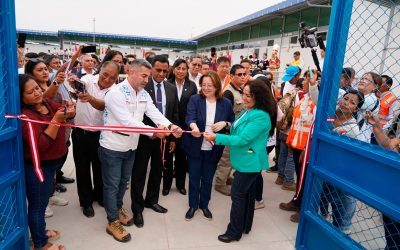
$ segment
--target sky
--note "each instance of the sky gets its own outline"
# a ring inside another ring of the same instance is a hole
[[[93,25],[96,32],[179,39],[190,39],[215,28],[275,4],[283,0],[253,0],[249,1],[241,0],[149,0],[68,0],[15,0],[16,18],[17,29],[24,29],[48,31],[69,30],[93,32]]]

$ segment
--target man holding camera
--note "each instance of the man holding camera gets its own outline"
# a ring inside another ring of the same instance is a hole
[[[80,205],[83,209],[83,214],[89,218],[94,216],[94,212],[92,204],[95,199],[102,207],[103,203],[103,187],[100,163],[98,156],[98,151],[100,134],[100,130],[90,130],[78,128],[74,128],[72,133],[73,149],[73,155],[76,168],[76,173],[77,187]],[[79,81],[77,76],[70,77],[70,84],[76,89],[78,100],[76,106],[76,112],[75,123],[94,126],[103,126],[103,111],[105,107],[104,97],[107,92],[115,83],[118,78],[119,66],[113,62],[107,62],[101,67],[99,75],[94,75],[88,74],[84,76]],[[93,184],[92,186],[91,167],[93,174]]]

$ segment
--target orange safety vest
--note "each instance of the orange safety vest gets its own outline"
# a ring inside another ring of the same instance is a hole
[[[390,108],[392,104],[396,101],[396,97],[394,96],[392,92],[388,92],[381,97],[380,102],[380,108],[379,110],[378,117],[380,121],[382,127],[389,121],[388,117],[390,112]]]
[[[286,143],[292,147],[300,150],[304,150],[306,146],[308,136],[310,132],[311,126],[314,120],[314,110],[316,106],[309,95],[306,95],[295,108],[293,112],[293,117],[292,124],[288,135]]]
[[[229,73],[228,73],[225,79],[224,85],[222,87],[222,92],[226,90],[224,89],[229,85],[231,81]]]

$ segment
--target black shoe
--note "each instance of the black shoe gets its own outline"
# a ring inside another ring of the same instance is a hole
[[[95,213],[92,206],[91,205],[89,206],[83,207],[83,214],[87,217],[89,218],[94,217]]]
[[[165,196],[167,196],[169,194],[170,190],[171,189],[163,189],[162,191],[162,195]]]
[[[182,189],[178,189],[179,193],[183,194],[181,195],[186,195],[187,193],[187,192],[185,188],[180,188]]]
[[[195,213],[197,210],[197,209],[190,207],[185,216],[185,220],[188,221],[189,221],[193,218]]]
[[[56,177],[56,181],[57,183],[66,184],[74,183],[76,181],[72,178],[70,178],[62,176],[57,178]]]
[[[204,208],[200,209],[203,211],[203,215],[209,220],[212,220],[212,216],[213,218],[211,211],[207,208],[202,209]]]
[[[56,183],[55,190],[56,191],[62,193],[67,191],[67,188],[63,185],[59,183]]]
[[[168,209],[167,209],[156,203],[156,204],[151,205],[147,204],[147,206],[145,203],[145,207],[147,208],[150,208],[156,212],[159,213],[167,213],[168,211]]]
[[[136,227],[140,228],[144,226],[144,222],[142,213],[136,213],[138,214],[134,214],[134,223],[136,226]]]
[[[223,234],[218,236],[218,240],[225,243],[229,243],[233,241],[239,241],[236,239],[232,238],[226,234]]]

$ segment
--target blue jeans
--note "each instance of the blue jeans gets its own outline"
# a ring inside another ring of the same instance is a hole
[[[61,161],[43,166],[42,167],[44,177],[44,181],[45,182],[41,183],[35,173],[33,165],[25,163],[25,178],[26,194],[28,202],[28,223],[30,230],[33,243],[35,248],[40,248],[44,246],[48,243],[48,238],[46,232],[45,211],[49,201],[49,199],[53,192],[53,187],[54,179],[56,171],[61,165]]]
[[[340,230],[345,231],[350,229],[352,217],[353,217],[355,212],[356,206],[356,200],[351,196],[331,185],[324,182],[323,189],[323,193],[321,197],[321,201],[326,201],[330,203],[332,207],[332,224],[340,229]],[[324,213],[323,212],[324,207],[322,207],[320,212]]]
[[[131,150],[124,152],[110,150],[100,146],[98,150],[102,173],[103,187],[103,199],[104,207],[106,211],[108,221],[112,222],[118,219],[118,211],[122,208],[123,204],[123,199],[129,179],[130,179],[132,171],[132,167],[135,159],[135,151]]]
[[[213,155],[212,150],[208,151],[201,151],[200,156],[198,157],[188,157],[189,169],[189,207],[197,209],[198,208],[208,208],[208,206],[211,196],[212,183],[215,172],[216,171],[217,163],[212,156]]]
[[[288,146],[286,143],[287,135],[281,132],[279,135],[280,145],[280,150],[278,164],[278,176],[280,176],[284,178],[284,182],[290,183],[294,183],[294,174],[295,168],[292,154],[288,155]]]

